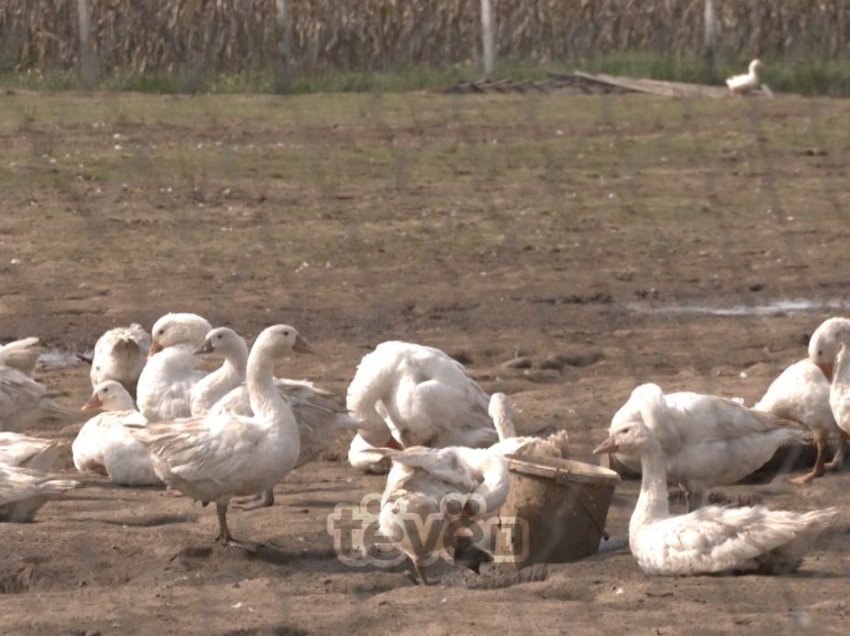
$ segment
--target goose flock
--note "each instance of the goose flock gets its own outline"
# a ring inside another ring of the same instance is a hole
[[[505,393],[487,394],[460,363],[436,348],[398,341],[384,342],[362,358],[348,387],[343,408],[330,393],[307,381],[275,377],[275,364],[288,355],[313,353],[305,338],[292,326],[277,323],[263,330],[250,345],[230,327],[217,327],[193,313],[168,313],[156,321],[149,335],[139,323],[105,332],[95,345],[91,371],[92,394],[81,410],[92,414],[71,445],[73,464],[80,473],[100,475],[121,486],[159,486],[216,508],[220,543],[240,545],[226,524],[229,505],[235,497],[253,497],[253,507],[273,505],[273,488],[296,467],[320,457],[340,431],[354,432],[347,458],[354,469],[388,475],[378,518],[382,535],[409,558],[418,581],[428,584],[422,568],[435,554],[456,555],[473,547],[486,557],[493,550],[484,537],[470,547],[470,525],[497,515],[510,490],[509,458],[567,458],[571,450],[566,430],[543,437],[516,436],[514,408]],[[715,486],[735,483],[767,462],[779,447],[812,432],[819,452],[813,469],[791,481],[805,483],[842,464],[850,422],[850,319],[830,318],[812,334],[806,358],[785,369],[753,408],[716,396],[688,392],[666,393],[652,382],[638,386],[612,418],[609,435],[593,453],[614,453],[623,464],[642,473],[641,491],[629,527],[629,546],[641,570],[654,575],[789,571],[795,569],[818,536],[836,524],[839,514],[835,507],[802,513],[769,510],[762,506],[734,508],[702,505],[706,493]],[[31,375],[42,350],[36,337],[0,347],[0,521],[30,521],[45,502],[81,484],[50,475],[62,448],[56,440],[32,437],[22,432],[36,423],[71,417]],[[669,483],[681,485],[689,512],[672,516],[667,498]],[[207,374],[197,367],[207,354],[221,358],[221,366]],[[830,435],[839,439],[838,451],[830,464],[825,460]],[[422,528],[435,533],[436,541],[423,541]]]

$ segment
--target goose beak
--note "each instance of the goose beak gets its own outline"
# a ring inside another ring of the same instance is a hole
[[[89,400],[81,407],[81,412],[89,412],[97,410],[102,407],[102,403],[100,399],[97,394],[93,394]]]
[[[314,350],[312,348],[305,339],[301,338],[300,333],[296,338],[295,342],[292,347],[294,351],[299,353],[314,354]]]
[[[210,354],[214,352],[214,348],[210,340],[205,340],[203,344],[199,349],[194,352],[195,355],[199,355]]]
[[[163,346],[156,340],[152,340],[148,352],[147,357],[150,358],[157,353],[163,350]]]
[[[834,367],[834,363],[823,362],[819,362],[821,363],[816,363],[826,378],[828,382],[832,382]]]
[[[596,455],[615,452],[619,450],[619,447],[614,437],[615,436],[610,436],[606,439],[595,448],[593,449],[592,453]]]

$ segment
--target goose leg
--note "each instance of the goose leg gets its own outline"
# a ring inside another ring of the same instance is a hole
[[[412,557],[411,561],[416,575],[421,585],[426,586],[430,585],[427,579],[424,575],[421,569],[421,565],[418,559]]]
[[[825,472],[825,458],[827,447],[827,436],[825,432],[819,431],[815,433],[815,439],[817,455],[815,463],[811,471],[802,475],[789,479],[790,482],[799,485],[805,484],[814,479],[823,476]]]
[[[703,502],[703,492],[692,492],[688,490],[685,490],[685,498],[687,506],[687,511],[692,512],[701,507]]]
[[[216,538],[221,544],[226,545],[232,542],[233,538],[226,523],[227,503],[221,504],[223,503],[216,502],[216,510],[219,523],[219,534]]]
[[[273,506],[274,502],[274,496],[273,489],[271,488],[262,492],[262,494],[238,501],[234,507],[244,511],[254,510],[260,508]],[[245,503],[250,501],[256,502],[251,504]]]
[[[835,470],[840,470],[843,464],[848,442],[848,434],[843,431],[839,433],[838,443],[838,447],[832,461],[825,464],[825,469],[830,471]]]

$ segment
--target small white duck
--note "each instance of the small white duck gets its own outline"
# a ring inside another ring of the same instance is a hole
[[[121,383],[131,395],[135,395],[138,380],[146,362],[146,358],[151,342],[151,337],[139,323],[133,323],[128,327],[117,327],[109,330],[102,334],[95,344],[90,373],[92,388],[107,380],[115,380]]]
[[[406,447],[415,446],[444,447],[453,446],[486,447],[497,441],[497,433],[488,414],[489,397],[478,384],[467,376],[462,365],[438,349],[399,341],[389,341],[378,345],[375,350],[362,358],[355,375],[347,390],[347,409],[360,426],[359,433],[364,442],[377,447],[393,444],[391,431],[374,406],[382,401],[397,429],[396,446]]]
[[[837,470],[843,462],[847,443],[847,434],[838,427],[830,405],[830,384],[823,374],[813,362],[806,358],[789,366],[773,381],[760,401],[754,405],[753,409],[767,412],[776,417],[797,422],[811,430],[817,447],[817,456],[812,471],[789,480],[800,485],[823,475],[826,470]],[[838,448],[832,461],[826,462],[829,436],[838,436],[839,442]]]
[[[44,421],[59,421],[66,420],[69,414],[52,400],[45,386],[29,377],[18,369],[6,366],[0,366],[0,431],[25,429]]]
[[[202,344],[206,335],[212,328],[208,321],[198,315],[190,313],[171,313],[163,316],[154,324],[148,359],[139,378],[137,388],[137,401],[140,413],[150,422],[191,416],[190,398],[192,387],[206,375],[194,369],[199,359],[193,354]]]
[[[726,79],[726,84],[732,94],[737,95],[742,95],[749,91],[759,87],[758,71],[765,66],[759,59],[753,59],[749,65],[747,74],[738,75],[732,76]]]
[[[381,534],[409,557],[420,583],[424,585],[429,584],[421,569],[431,558],[445,553],[446,548],[456,547],[460,537],[467,537],[472,524],[496,513],[507,497],[509,490],[509,471],[503,458],[487,449],[475,449],[464,447],[450,447],[437,449],[413,447],[403,450],[380,448],[375,451],[391,458],[392,464],[382,498],[379,525]],[[492,547],[485,544],[481,546],[485,551]]]
[[[796,429],[783,427],[781,421],[766,413],[755,411],[726,398],[687,392],[665,394],[657,384],[644,384],[635,389],[628,400],[613,417],[610,432],[641,422],[650,428],[660,443],[667,457],[667,474],[669,480],[680,485],[685,492],[689,511],[700,507],[705,492],[713,486],[733,484],[765,464],[782,444],[801,437],[802,431]],[[630,469],[639,470],[640,458],[625,451],[616,456]]]
[[[620,452],[640,457],[642,477],[641,491],[629,525],[629,546],[641,569],[645,574],[674,576],[747,572],[770,573],[784,573],[797,568],[817,537],[837,522],[839,509],[831,508],[804,513],[769,510],[763,506],[736,508],[710,506],[679,516],[671,516],[668,505],[666,458],[661,443],[648,426],[638,420],[613,425],[609,437],[594,450],[594,454]],[[644,385],[635,391],[647,393],[645,402],[656,400],[656,395]]]
[[[212,353],[224,355],[225,361],[221,367],[198,382],[192,390],[192,415],[196,417],[208,414],[235,414],[247,416],[253,415],[245,380],[247,362],[249,351],[246,342],[231,328],[222,327],[211,330],[197,353],[205,354]],[[303,381],[275,378],[275,385],[279,393],[292,409],[299,427],[301,450],[296,467],[317,459],[327,448],[341,429],[355,427],[355,422],[338,406],[329,399],[332,394],[317,387],[309,381]],[[264,491],[260,504],[256,507],[274,505],[273,490]],[[294,349],[299,353],[313,353],[303,340]]]
[[[168,485],[193,499],[205,502],[215,502],[219,524],[219,541],[224,544],[235,543],[226,523],[227,507],[231,497],[259,493],[271,488],[295,467],[300,453],[300,438],[297,424],[291,408],[280,396],[274,384],[274,362],[290,351],[310,348],[293,327],[279,324],[267,328],[256,338],[247,362],[247,383],[253,415],[249,417],[230,414],[220,414],[148,425],[134,433],[150,450],[157,475]]]
[[[0,463],[48,472],[53,466],[58,456],[60,446],[58,441],[42,438],[32,437],[17,433],[4,432],[0,434]]]
[[[567,458],[569,451],[569,438],[566,430],[558,431],[546,438],[527,436],[517,437],[513,418],[514,414],[513,406],[505,394],[498,392],[491,395],[489,407],[489,414],[493,421],[500,440],[488,449],[504,457],[509,456],[519,459],[531,459],[536,457]]]
[[[5,464],[0,464],[0,521],[7,522],[27,522],[32,520],[39,508],[43,506],[46,502],[66,491],[76,487],[80,484],[73,480],[53,479],[43,472],[27,468]]]
[[[72,444],[73,462],[78,471],[107,475],[113,483],[125,486],[155,486],[163,483],[155,473],[149,451],[132,433],[133,429],[146,426],[147,422],[140,412],[136,410],[131,396],[124,386],[116,380],[107,380],[96,385],[88,402],[80,409],[84,412],[91,412],[101,408],[107,411],[96,415],[85,423]]]
[[[40,356],[44,351],[44,347],[41,345],[38,337],[31,337],[14,341],[0,347],[0,366],[5,366],[17,369],[26,375],[31,377],[33,373]]]

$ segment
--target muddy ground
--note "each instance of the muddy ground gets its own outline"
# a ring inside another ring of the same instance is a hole
[[[614,412],[640,381],[755,400],[782,368],[804,356],[807,337],[822,319],[846,308],[847,170],[850,110],[844,101],[794,98],[685,102],[649,97],[322,95],[293,98],[50,94],[9,91],[0,97],[4,207],[0,223],[0,338],[38,335],[56,352],[86,352],[108,327],[137,320],[148,327],[165,311],[194,311],[252,337],[266,324],[289,321],[309,339],[319,355],[294,357],[279,368],[280,375],[310,378],[342,395],[360,357],[382,340],[397,338],[438,346],[460,358],[488,391],[506,390],[521,409],[523,431],[551,425],[569,429],[575,459],[589,461]],[[278,485],[274,508],[230,514],[234,535],[266,543],[260,553],[217,546],[214,512],[156,489],[117,488],[100,479],[84,477],[85,487],[43,507],[33,524],[0,525],[0,633],[21,634],[218,634],[555,632],[560,633],[846,633],[850,537],[845,493],[850,475],[837,473],[798,488],[784,480],[724,489],[734,495],[757,496],[771,507],[801,510],[835,504],[844,507],[842,523],[792,577],[652,579],[640,573],[626,548],[514,577],[458,576],[435,569],[444,584],[416,587],[406,568],[353,567],[337,559],[326,521],[337,504],[353,504],[384,487],[382,477],[360,475],[344,463],[345,439],[334,444],[328,461],[307,464]],[[69,410],[77,410],[90,393],[86,366],[72,365],[37,372]],[[623,538],[639,485],[628,480],[617,487],[607,523],[612,536]],[[37,427],[31,433],[72,440],[83,419]],[[62,474],[74,475],[68,451],[59,462]],[[528,356],[529,368],[505,367],[516,356]]]

